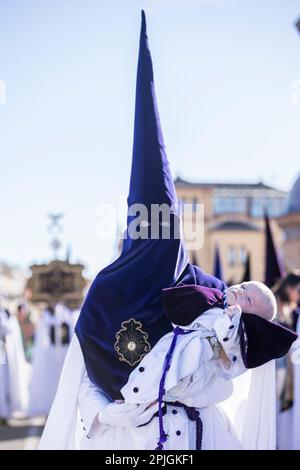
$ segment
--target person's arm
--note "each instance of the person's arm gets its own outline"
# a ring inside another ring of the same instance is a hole
[[[238,330],[240,323],[240,311],[231,318],[220,309],[214,312],[208,311],[199,317],[193,324],[189,325],[192,333],[179,336],[173,353],[170,367],[166,375],[164,386],[166,401],[179,401],[185,392],[193,383],[193,394],[201,398],[201,403],[205,406],[212,401],[208,391],[214,387],[213,401],[217,402],[223,399],[223,390],[219,393],[215,393],[218,388],[230,389],[229,379],[242,373],[245,369],[241,361]],[[128,382],[121,391],[127,403],[149,403],[157,399],[158,395],[159,384],[163,373],[165,357],[170,347],[173,337],[171,333],[162,338],[159,342],[132,373]],[[209,338],[214,338],[219,346],[219,353],[216,355]]]
[[[230,396],[232,392],[232,384],[231,379],[245,372],[245,367],[242,360],[239,337],[240,317],[240,310],[230,311],[217,317],[210,330],[211,335],[201,339],[209,344],[212,352],[210,357],[203,358],[195,372],[185,377],[174,387],[166,392],[166,401],[180,401],[189,406],[202,407],[221,402]]]
[[[111,402],[103,392],[91,382],[86,373],[80,387],[78,399],[78,404],[81,417],[81,422],[83,430],[87,436],[92,438],[98,426],[102,424],[111,426],[130,427],[136,427],[149,421],[158,409],[156,404],[128,404],[121,400]]]
[[[241,312],[241,308],[237,305],[228,308],[225,313],[216,319],[213,326],[217,340],[220,346],[219,360],[215,362],[217,375],[226,379],[231,379],[243,373],[246,369],[243,362],[241,354],[239,328],[240,330]]]
[[[78,397],[78,405],[81,417],[81,421],[83,430],[89,435],[91,432],[93,427],[98,421],[98,415],[105,407],[111,403],[105,394],[97,387],[91,382],[87,374],[86,373],[81,384]]]
[[[194,272],[196,280],[196,284],[203,286],[215,288],[221,291],[222,292],[227,288],[226,284],[221,280],[212,275],[207,273],[202,269],[199,266],[193,265]],[[184,279],[182,281],[184,284]]]
[[[197,402],[204,406],[215,401],[220,395],[217,389],[221,387],[220,378],[223,383],[224,390],[228,388],[225,382],[229,382],[233,378],[243,373],[245,370],[241,355],[239,333],[241,310],[239,306],[234,307],[229,307],[224,314],[219,314],[212,324],[209,330],[210,334],[205,338],[201,338],[200,341],[209,344],[211,351],[210,355],[202,356],[200,361],[198,370],[182,379],[177,385],[167,392],[167,398],[172,401],[188,398],[192,400],[196,397]]]

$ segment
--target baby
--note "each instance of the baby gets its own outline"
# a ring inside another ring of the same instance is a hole
[[[227,302],[229,306],[240,305],[242,312],[250,314],[255,314],[267,320],[272,321],[276,315],[277,311],[277,305],[275,297],[271,290],[265,284],[255,281],[248,282],[244,282],[240,284],[229,287],[226,292],[227,298]],[[230,314],[230,308],[228,312]]]
[[[290,338],[286,330],[280,329],[272,322],[277,312],[277,305],[275,297],[271,290],[261,282],[251,281],[229,287],[223,293],[218,289],[196,285],[181,285],[163,290],[163,299],[165,314],[175,327],[194,329],[198,322],[208,324],[208,317],[215,319],[208,329],[209,338],[212,332],[218,341],[210,341],[211,345],[214,350],[215,358],[218,352],[221,361],[226,363],[226,348],[228,351],[229,340],[235,332],[236,344],[240,351],[240,356],[245,368],[253,368],[263,364],[286,353]]]

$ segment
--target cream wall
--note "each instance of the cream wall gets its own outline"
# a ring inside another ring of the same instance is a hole
[[[185,199],[186,202],[190,202],[196,197],[198,202],[204,204],[204,245],[196,251],[190,249],[189,243],[186,244],[191,258],[196,256],[197,264],[207,272],[212,273],[213,269],[215,251],[215,247],[219,245],[222,266],[224,277],[226,281],[240,282],[243,275],[245,267],[240,261],[236,264],[231,266],[228,261],[228,251],[230,247],[235,247],[239,252],[241,247],[244,247],[246,251],[250,253],[251,271],[251,275],[253,279],[260,281],[264,281],[265,261],[265,235],[264,218],[252,218],[244,214],[221,214],[214,217],[212,204],[213,192],[211,188],[182,188],[178,187],[177,194],[179,199]],[[214,226],[218,223],[227,221],[237,221],[248,222],[258,227],[259,231],[247,230],[214,230]],[[280,251],[283,241],[283,231],[275,220],[271,220],[271,228],[276,246]],[[185,234],[189,234],[190,230],[191,224],[195,223],[194,216],[190,215],[184,218],[184,226]]]
[[[288,270],[300,269],[300,213],[292,213],[284,216],[278,219],[278,222],[282,228],[283,232],[288,231],[293,231],[293,236],[288,237],[284,236],[282,247],[283,254],[287,269]]]

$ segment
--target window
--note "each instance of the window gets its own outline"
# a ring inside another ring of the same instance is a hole
[[[196,211],[198,200],[195,196],[192,201],[192,210],[194,214]]]
[[[247,257],[247,251],[245,247],[243,245],[240,249],[240,263],[244,265],[246,263]]]
[[[286,202],[284,198],[276,198],[272,199],[269,199],[267,204],[268,210],[269,215],[270,215],[274,217],[281,215],[284,211],[285,205]]]
[[[263,217],[266,209],[269,216],[274,217],[281,215],[283,213],[285,205],[285,198],[253,198],[251,202],[251,217]]]
[[[247,199],[245,198],[229,197],[231,198],[225,197],[215,197],[213,202],[214,214],[216,215],[224,213],[247,213]]]
[[[228,263],[230,266],[234,266],[235,265],[237,261],[236,256],[236,251],[235,247],[232,246],[228,248],[227,255]]]

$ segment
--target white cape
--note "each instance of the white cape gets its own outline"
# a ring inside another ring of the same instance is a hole
[[[266,364],[255,369],[248,370],[247,372],[233,379],[234,391],[230,398],[224,402],[220,404],[231,421],[236,431],[244,449],[251,450],[272,450],[276,448],[276,389],[275,382],[276,378],[275,371],[275,361],[271,361]]]
[[[58,386],[57,393],[50,412],[39,446],[39,450],[73,450],[77,448],[77,441],[80,437],[77,432],[78,411],[77,404],[79,390],[85,371],[85,365],[79,342],[75,333],[72,339],[62,371],[60,380]]]
[[[17,318],[12,313],[5,323],[8,330],[5,341],[4,354],[0,364],[0,416],[7,419],[11,418],[12,414],[17,411],[25,411],[28,405],[28,383],[30,370],[30,366],[26,361],[23,346],[21,332]],[[6,400],[8,396],[9,401]]]
[[[55,316],[49,314],[47,310],[43,312],[37,329],[33,353],[33,368],[30,386],[30,396],[28,412],[28,416],[48,415],[55,397],[62,369],[68,349],[68,344],[60,344],[61,338],[58,336],[54,345],[50,341],[49,329],[51,326],[55,328],[55,335],[63,321],[69,326],[70,335],[73,335],[75,322],[72,313],[64,307],[57,305],[55,309]]]
[[[244,449],[263,449],[268,450],[275,449],[276,443],[275,368],[274,360],[256,369],[250,370],[241,376],[234,379],[234,392],[230,398],[221,404],[236,429]],[[85,365],[78,338],[74,335],[66,358],[58,388],[57,394],[47,421],[39,446],[40,450],[55,449],[53,450],[76,449],[82,436],[79,423],[77,402],[79,390],[85,371]]]

